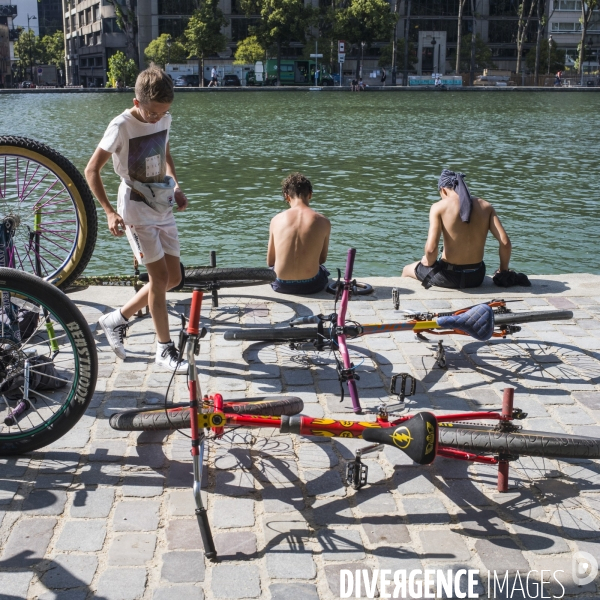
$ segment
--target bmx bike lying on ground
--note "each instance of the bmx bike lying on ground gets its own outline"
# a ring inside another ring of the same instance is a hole
[[[225,434],[225,427],[276,428],[281,432],[308,436],[360,438],[373,443],[356,452],[355,458],[347,464],[346,483],[357,489],[367,484],[368,470],[361,458],[365,453],[376,451],[386,444],[402,450],[417,464],[430,464],[437,456],[498,466],[498,490],[507,492],[509,463],[521,457],[533,456],[557,459],[600,459],[600,441],[594,438],[566,434],[525,431],[513,422],[527,417],[525,413],[513,407],[513,388],[505,389],[502,410],[438,415],[427,412],[407,414],[391,420],[387,406],[380,407],[375,422],[360,422],[302,416],[303,403],[300,398],[283,396],[227,401],[222,395],[202,396],[194,357],[199,353],[199,342],[206,332],[200,325],[202,292],[194,290],[187,329],[182,331],[179,343],[181,354],[189,361],[188,378],[190,405],[167,405],[162,409],[139,409],[113,414],[110,418],[110,426],[119,431],[141,431],[190,429],[193,463],[193,490],[196,506],[196,514],[207,558],[214,561],[217,555],[206,510],[201,499],[201,476],[208,430],[217,438]]]
[[[351,361],[346,341],[367,335],[405,331],[413,331],[423,340],[423,333],[440,334],[457,334],[471,336],[479,340],[486,340],[492,337],[502,337],[520,331],[518,324],[540,321],[572,319],[573,313],[568,310],[560,310],[511,313],[504,300],[496,300],[452,312],[438,313],[409,313],[405,321],[389,324],[363,324],[345,320],[351,291],[355,285],[352,275],[356,250],[349,248],[344,279],[338,284],[333,313],[329,315],[317,315],[292,319],[284,328],[251,328],[225,331],[224,340],[285,343],[296,349],[310,343],[315,350],[328,349],[334,353],[340,384],[342,401],[344,397],[344,382],[348,386],[354,412],[362,414],[356,383],[359,378]],[[446,361],[443,345],[439,343],[436,360],[444,368]],[[316,323],[317,327],[299,327],[297,326]]]

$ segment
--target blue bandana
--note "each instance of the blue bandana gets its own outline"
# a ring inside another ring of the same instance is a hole
[[[463,179],[465,176],[463,173],[450,171],[445,168],[442,172],[438,181],[438,189],[445,188],[449,188],[456,191],[459,197],[460,203],[460,216],[462,221],[466,223],[470,222],[471,213],[473,202],[470,192]]]

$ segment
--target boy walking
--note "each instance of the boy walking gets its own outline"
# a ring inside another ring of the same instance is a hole
[[[169,147],[169,130],[172,116],[168,112],[174,98],[172,79],[158,67],[152,66],[139,74],[135,87],[134,106],[112,120],[84,172],[89,185],[107,215],[108,227],[113,236],[119,237],[125,234],[138,261],[146,266],[150,281],[124,306],[100,318],[99,323],[113,351],[123,360],[126,356],[123,340],[131,317],[140,309],[149,306],[157,336],[156,364],[178,373],[187,372],[187,362],[181,359],[170,337],[166,299],[166,292],[180,282],[180,246],[172,208],[176,205],[179,212],[187,208],[187,199],[179,187]],[[116,212],[108,198],[99,173],[112,155],[114,170],[121,177]]]
[[[274,291],[294,295],[314,294],[323,290],[327,286],[329,273],[323,265],[327,257],[331,225],[327,218],[309,207],[312,196],[312,186],[310,180],[300,173],[292,173],[282,183],[282,192],[284,199],[290,206],[287,210],[277,215],[271,220],[267,259],[268,266],[273,267],[278,278],[271,284]]]

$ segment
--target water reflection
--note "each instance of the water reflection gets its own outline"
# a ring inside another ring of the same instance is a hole
[[[330,265],[342,267],[347,246],[358,247],[357,275],[399,275],[402,265],[422,256],[431,202],[436,200],[436,181],[443,167],[465,171],[472,191],[494,203],[513,241],[513,266],[528,273],[600,272],[590,249],[600,230],[593,202],[593,174],[597,172],[599,118],[595,94],[473,94],[424,92],[391,94],[268,93],[260,94],[178,94],[174,103],[171,145],[181,184],[191,201],[192,209],[178,217],[185,263],[206,264],[209,250],[217,249],[220,265],[263,265],[270,217],[285,207],[278,192],[281,179],[292,170],[300,170],[312,179],[315,190],[313,206],[331,218],[333,225]],[[1,132],[31,137],[57,148],[82,170],[111,118],[130,105],[132,94],[106,95],[47,95],[0,95]],[[130,252],[126,240],[116,241],[107,233],[102,215],[98,247],[87,271],[92,274],[130,270]],[[118,178],[106,168],[107,189],[115,196]],[[490,242],[487,259],[490,268],[497,267],[496,244]]]

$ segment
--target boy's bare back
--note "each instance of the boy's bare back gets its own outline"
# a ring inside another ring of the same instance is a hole
[[[299,198],[291,198],[290,208],[274,217],[271,222],[268,258],[269,265],[273,266],[278,278],[284,280],[301,280],[313,278],[319,272],[319,265],[324,263],[327,257],[328,246],[331,224],[326,217],[312,209]]]
[[[473,198],[473,204],[470,218],[470,222],[466,223],[461,220],[459,212],[460,208],[459,202],[453,197],[440,200],[432,206],[430,220],[437,219],[443,235],[443,259],[450,263],[459,265],[477,263],[483,260],[485,243],[487,234],[494,226],[493,221],[496,214],[491,204],[481,198]]]

